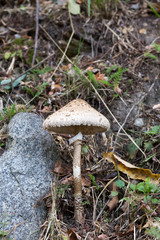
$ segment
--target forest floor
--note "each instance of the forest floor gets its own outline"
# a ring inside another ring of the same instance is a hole
[[[97,239],[111,240],[130,239],[160,239],[160,185],[152,173],[160,174],[160,5],[159,1],[112,1],[107,0],[97,1],[89,1],[77,0],[78,6],[71,1],[68,7],[64,0],[55,1],[39,0],[39,10],[36,1],[16,0],[18,1],[0,0],[0,125],[1,129],[0,138],[0,154],[4,152],[7,137],[4,128],[14,114],[21,111],[34,112],[45,118],[75,98],[82,98],[109,119],[111,126],[110,131],[105,134],[98,134],[94,136],[85,136],[82,147],[82,175],[84,218],[82,227],[78,226],[74,221],[72,162],[73,147],[68,144],[67,136],[52,135],[60,150],[63,163],[57,162],[53,171],[57,178],[57,185],[53,186],[52,192],[56,192],[56,199],[52,193],[43,200],[48,208],[48,218],[42,227],[42,233],[39,239]],[[137,178],[126,162],[140,168]],[[145,169],[151,169],[150,175],[145,175]],[[121,171],[121,159],[126,160]],[[114,162],[119,169],[115,171],[114,164],[109,162]],[[36,28],[36,17],[39,21]],[[52,209],[54,204],[56,210]],[[80,15],[76,12],[80,10]]]

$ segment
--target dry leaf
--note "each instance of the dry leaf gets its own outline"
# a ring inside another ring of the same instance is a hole
[[[81,182],[82,180],[82,186],[90,187],[91,185],[91,179],[89,179],[88,175],[87,177],[83,176],[85,177],[82,176]]]
[[[54,173],[56,174],[60,174],[62,176],[63,175],[67,175],[69,173],[70,169],[68,166],[68,170],[66,166],[64,166],[64,163],[62,161],[58,160],[55,162],[54,169]]]
[[[147,34],[147,30],[144,28],[143,28],[139,30],[139,33],[142,34]]]
[[[120,85],[116,85],[114,88],[114,90],[117,94],[121,94],[122,92],[122,91],[119,86]]]
[[[108,235],[103,234],[99,235],[96,239],[97,240],[109,240],[109,237],[107,236]]]
[[[81,239],[78,235],[78,233],[77,235],[73,229],[69,229],[66,233],[66,235],[65,233],[66,237],[65,235],[66,239],[71,240],[80,240]]]
[[[105,80],[105,75],[104,74],[100,74],[99,72],[95,75],[95,79],[98,81]]]
[[[84,177],[81,178],[82,186],[90,187],[91,185],[91,180],[88,179]],[[63,180],[62,180],[61,184],[69,184],[73,182],[73,176],[69,176],[71,177],[66,178]]]
[[[154,227],[158,227],[159,231],[160,229],[160,222],[155,220],[154,218],[149,218],[147,222],[143,227],[143,228]]]
[[[118,199],[118,195],[114,196],[113,196],[111,200],[107,203],[108,208],[109,206],[109,211],[112,211],[114,208],[115,210],[115,208],[117,205],[119,201]],[[113,182],[112,191],[117,191],[117,187],[115,182]]]
[[[152,107],[154,109],[159,109],[160,108],[160,104],[157,104]]]
[[[126,26],[122,29],[122,33],[125,34],[128,32],[130,32],[134,31],[134,28],[132,26],[126,27]]]
[[[160,181],[160,174],[156,174],[152,173],[150,169],[147,169],[139,168],[133,165],[126,161],[125,161],[111,152],[107,153],[103,153],[103,157],[109,161],[110,162],[114,163],[115,167],[116,170],[118,168],[115,166],[118,166],[119,171],[120,171],[126,174],[131,178],[133,179],[146,180],[146,178],[150,178],[150,181],[156,184],[158,184]]]
[[[47,113],[51,111],[51,107],[47,106],[43,106],[45,107],[40,111],[43,113]]]
[[[73,182],[73,176],[69,176],[71,177],[65,178],[65,179],[61,181],[61,185],[62,184],[64,185],[69,184]]]
[[[92,68],[94,67],[90,66],[85,70],[92,71],[94,69]]]

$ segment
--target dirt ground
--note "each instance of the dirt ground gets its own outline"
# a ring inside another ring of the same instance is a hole
[[[36,18],[37,2],[33,0],[19,0],[15,1],[0,0],[0,124],[1,128],[0,143],[0,149],[1,155],[6,148],[5,144],[7,136],[4,128],[15,113],[21,111],[36,112],[44,118],[75,98],[82,98],[108,118],[112,127],[105,135],[99,134],[93,137],[85,137],[83,145],[82,163],[83,189],[85,214],[83,227],[77,226],[74,221],[72,166],[72,146],[68,146],[68,138],[64,136],[53,136],[61,152],[61,156],[66,165],[57,164],[54,170],[55,174],[60,176],[57,180],[59,186],[55,203],[57,211],[55,215],[53,232],[48,234],[48,238],[44,237],[49,225],[49,216],[42,228],[40,239],[118,239],[160,239],[160,232],[155,236],[156,229],[149,233],[145,232],[147,227],[151,227],[155,224],[148,224],[149,220],[153,222],[153,217],[160,219],[159,202],[154,206],[148,203],[144,203],[142,199],[138,197],[131,202],[123,201],[117,202],[112,210],[105,202],[110,201],[113,185],[105,189],[106,184],[118,175],[112,163],[103,158],[103,152],[112,152],[127,161],[138,167],[150,169],[153,173],[160,174],[160,64],[160,1],[152,1],[152,5],[147,1],[100,1],[91,1],[90,10],[87,1],[78,1],[80,8],[80,14],[70,14],[67,7],[66,1],[45,1],[39,0],[39,18],[38,25],[36,29]],[[129,180],[124,173],[120,173],[125,184],[124,188],[118,188],[118,200],[127,197],[132,199],[131,194],[126,188],[130,181],[137,185],[137,180]],[[48,208],[48,217],[53,208],[53,199],[50,194],[43,200]],[[134,145],[131,138],[137,143],[140,150]],[[150,207],[151,212],[146,212],[146,205]],[[36,30],[38,31],[37,39],[35,42]],[[93,222],[93,214],[97,215]],[[35,60],[32,59],[36,50]],[[160,199],[157,192],[156,198]],[[146,133],[152,130],[151,134]],[[160,222],[158,226],[160,230]]]

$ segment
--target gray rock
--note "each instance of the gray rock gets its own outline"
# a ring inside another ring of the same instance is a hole
[[[144,126],[144,122],[142,118],[136,118],[134,122],[134,125],[138,127],[143,127]]]
[[[47,216],[47,212],[45,208],[42,204],[37,204],[37,201],[42,200],[43,196],[50,191],[51,183],[54,175],[49,172],[53,170],[54,163],[59,157],[59,155],[56,147],[50,134],[42,128],[42,120],[38,115],[31,113],[17,113],[11,120],[9,124],[8,150],[4,152],[0,159],[0,228],[1,232],[4,228],[9,231],[16,229],[9,235],[12,240],[14,234],[16,240],[38,240],[41,225],[45,220]],[[3,225],[5,221],[5,227]]]

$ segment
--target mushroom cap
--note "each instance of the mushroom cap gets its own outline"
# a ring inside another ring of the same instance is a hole
[[[85,101],[81,99],[75,99],[51,115],[47,117],[43,124],[43,128],[49,131],[57,133],[74,135],[80,132],[84,135],[90,135],[107,131],[110,128],[110,124],[107,118],[92,107]]]

